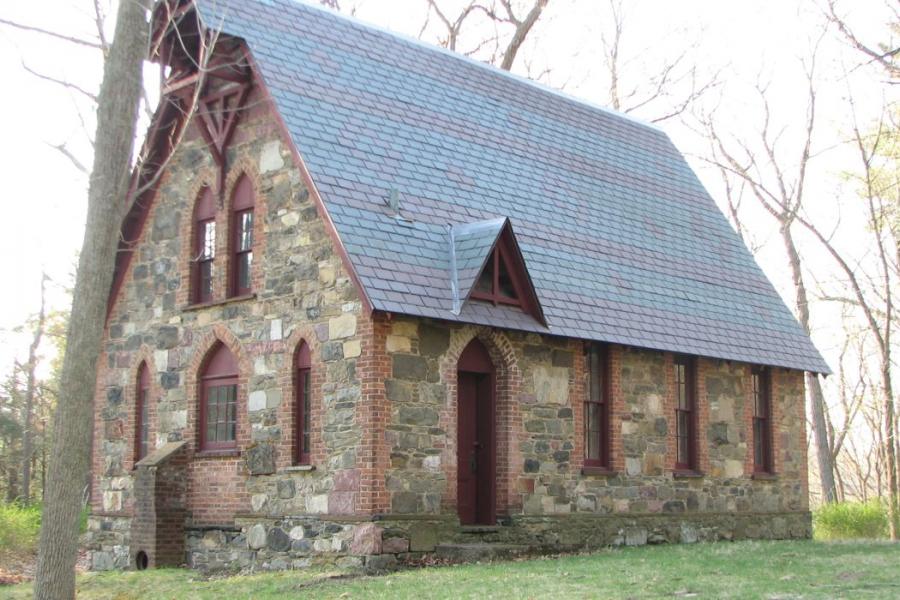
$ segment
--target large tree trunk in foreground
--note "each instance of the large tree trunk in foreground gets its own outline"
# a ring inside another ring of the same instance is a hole
[[[121,0],[114,39],[106,62],[98,102],[94,161],[89,185],[87,222],[78,266],[54,428],[56,436],[51,455],[44,506],[34,593],[36,599],[56,600],[74,598],[79,513],[81,509],[82,491],[89,468],[93,425],[93,402],[97,362],[104,326],[107,300],[112,281],[122,206],[126,198],[142,79],[142,63],[148,48],[147,0]]]

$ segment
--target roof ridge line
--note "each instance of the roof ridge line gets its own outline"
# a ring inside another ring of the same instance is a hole
[[[630,114],[617,111],[613,109],[539,82],[451,50],[413,37],[404,33],[391,30],[386,27],[357,18],[314,3],[310,0],[286,0],[311,9],[328,14],[345,21],[398,39],[479,67],[492,73],[532,87],[542,92],[551,94],[589,109],[626,120],[653,130],[666,133],[659,125],[649,122]]]

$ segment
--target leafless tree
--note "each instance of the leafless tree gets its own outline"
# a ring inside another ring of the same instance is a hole
[[[695,44],[687,44],[679,51],[665,57],[658,65],[650,65],[645,69],[635,69],[631,64],[636,58],[648,53],[649,47],[626,55],[622,43],[626,37],[628,17],[624,0],[607,0],[607,10],[609,17],[600,34],[605,68],[608,81],[608,103],[613,109],[642,116],[657,124],[682,115],[707,92],[718,84],[718,73],[701,76],[694,55],[697,49]]]
[[[714,114],[707,115],[701,120],[713,147],[710,156],[706,160],[722,172],[745,184],[759,204],[777,223],[792,279],[794,294],[794,308],[803,329],[810,334],[810,302],[802,257],[795,239],[794,227],[804,203],[807,171],[812,155],[811,149],[816,122],[815,51],[806,67],[807,87],[807,104],[802,141],[797,152],[796,167],[790,172],[785,169],[780,146],[781,131],[774,131],[770,103],[765,86],[757,84],[757,92],[762,109],[762,119],[756,145],[740,139],[730,139],[720,130]],[[836,498],[834,467],[828,433],[825,402],[821,382],[816,374],[806,373],[806,384],[810,401],[818,467],[824,499],[832,503]]]
[[[46,287],[47,279],[46,275],[42,275],[41,283],[40,308],[34,327],[32,342],[29,347],[28,360],[26,364],[21,366],[26,376],[25,403],[23,413],[23,444],[21,469],[22,475],[22,498],[25,502],[29,502],[31,498],[31,486],[32,474],[31,470],[33,459],[34,426],[33,417],[37,392],[37,384],[38,353],[45,331],[47,317],[46,300]]]
[[[104,324],[108,291],[112,282],[114,260],[118,239],[122,200],[128,192],[130,167],[142,86],[142,66],[148,50],[149,28],[147,16],[149,1],[127,1],[120,4],[113,41],[110,45],[99,95],[93,164],[88,191],[88,217],[78,266],[60,386],[60,399],[54,419],[56,438],[52,451],[45,493],[38,561],[33,594],[36,599],[58,600],[75,597],[75,564],[77,556],[78,517],[81,509],[81,491],[85,473],[89,470],[93,414],[94,380]]]
[[[472,24],[472,29],[480,28],[493,30],[491,35],[480,34],[472,47],[462,52],[468,55],[478,55],[486,48],[490,50],[489,62],[507,71],[511,70],[524,43],[541,17],[550,0],[529,0],[517,3],[512,0],[472,0],[467,3],[454,15],[450,15],[439,0],[427,0],[428,10],[426,18],[418,37],[423,37],[430,23],[432,13],[443,26],[446,34],[439,39],[442,46],[454,51],[460,51],[459,42],[467,23]]]
[[[842,38],[856,50],[866,57],[867,62],[877,65],[886,72],[892,83],[900,82],[900,63],[898,59],[900,55],[900,46],[893,40],[875,44],[863,41],[848,23],[845,16],[840,13],[836,0],[826,0],[823,7],[823,11],[827,19],[836,29]],[[900,34],[900,2],[888,0],[885,4],[892,10],[893,21],[889,26],[895,36]]]

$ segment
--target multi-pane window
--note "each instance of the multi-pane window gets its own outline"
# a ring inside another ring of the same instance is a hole
[[[135,431],[136,435],[135,444],[135,462],[139,461],[148,455],[150,447],[150,426],[149,413],[150,391],[150,380],[149,373],[146,363],[142,363],[139,370],[136,392],[136,416]]]
[[[674,365],[675,375],[675,424],[676,454],[675,469],[680,470],[696,470],[697,466],[696,453],[696,414],[695,361],[689,357],[683,356],[676,356]]]
[[[771,392],[769,370],[762,367],[754,367],[751,373],[751,382],[753,413],[753,433],[754,471],[761,473],[771,473],[773,469],[772,457],[771,412]]]
[[[232,219],[231,223],[232,233],[231,245],[232,259],[232,268],[230,288],[230,295],[235,296],[249,294],[252,290],[254,210],[255,198],[252,183],[247,176],[243,174],[237,182],[234,189],[232,200]]]
[[[236,362],[233,355],[225,346],[220,344],[208,360],[201,376],[200,420],[200,450],[212,450],[231,449],[236,447],[237,433],[237,405],[238,371]]]
[[[235,275],[234,290],[236,295],[245,294],[251,292],[251,273],[253,258],[253,209],[236,212],[235,217],[235,238],[234,242],[235,254]]]
[[[204,188],[195,206],[194,219],[193,264],[193,283],[192,300],[196,303],[210,302],[213,298],[214,265],[216,240],[215,203],[212,191],[208,188]]]
[[[293,464],[310,464],[311,440],[311,377],[310,354],[309,349],[305,342],[301,342],[295,357],[295,379],[294,383],[295,395],[295,430],[293,454]]]
[[[608,353],[606,348],[597,344],[592,344],[589,353],[589,378],[588,393],[584,404],[585,466],[606,468],[610,467],[609,412],[609,382]]]

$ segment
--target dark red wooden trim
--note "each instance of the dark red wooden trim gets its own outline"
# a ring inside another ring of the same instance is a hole
[[[474,373],[487,376],[489,389],[489,402],[488,413],[490,417],[490,440],[488,449],[489,463],[490,468],[487,479],[490,483],[488,492],[489,496],[488,503],[489,511],[486,524],[496,524],[497,504],[497,486],[496,482],[497,466],[497,379],[494,365],[489,353],[481,341],[477,338],[473,338],[462,352],[457,363],[457,378],[460,372]],[[458,455],[458,463],[462,458]]]
[[[349,257],[345,247],[306,165],[296,145],[293,140],[281,114],[249,49],[246,50],[246,57],[255,76],[256,82],[264,98],[268,101],[277,124],[282,134],[283,139],[290,149],[294,157],[295,163],[313,200],[340,257],[344,267],[357,289],[362,305],[367,313],[371,314],[374,308]]]
[[[584,466],[607,470],[611,468],[611,405],[612,391],[610,377],[611,373],[608,347],[602,344],[594,343],[590,345],[589,356],[589,384],[586,390],[583,420],[585,431]],[[600,408],[598,412],[600,423],[601,439],[600,456],[596,458],[589,458],[589,436],[590,426],[588,406],[592,404],[599,404]],[[592,398],[592,393],[594,382],[593,354],[597,352],[598,367],[600,374],[601,387],[599,391],[601,400],[595,403]]]
[[[676,355],[674,359],[674,366],[683,365],[685,374],[685,391],[688,409],[679,409],[678,402],[678,381],[676,376],[675,403],[675,416],[676,454],[675,471],[680,474],[689,473],[698,473],[699,444],[698,435],[698,419],[697,376],[697,363],[695,357],[684,355]],[[688,463],[678,462],[678,412],[688,412],[687,424],[688,430],[686,434],[688,441]]]
[[[752,431],[754,452],[753,457],[753,464],[754,474],[767,475],[774,473],[774,461],[772,421],[772,381],[770,368],[755,366],[751,370],[751,381],[753,396],[752,401]],[[758,425],[760,427],[762,440],[761,448],[757,448],[756,431]],[[762,454],[762,461],[757,460],[757,449]],[[761,404],[764,410],[759,410]]]
[[[198,448],[200,452],[236,449],[237,445],[237,437],[241,415],[239,399],[239,371],[236,358],[227,346],[219,342],[211,350],[201,369],[198,418],[199,438]],[[208,393],[211,388],[234,386],[235,390],[235,427],[233,440],[219,441],[211,441],[207,440]]]
[[[502,304],[518,306],[525,312],[533,316],[537,321],[546,326],[546,322],[534,287],[526,267],[523,256],[515,238],[510,221],[507,218],[487,259],[481,269],[469,294],[469,298],[491,302],[495,304]],[[493,272],[492,293],[479,292],[474,288],[490,260],[492,262]],[[507,297],[500,291],[499,282],[499,268],[501,263],[505,266],[516,294],[516,298]]]
[[[146,444],[143,435],[143,429],[146,424],[144,418],[144,410],[150,400],[149,396],[150,392],[150,380],[149,371],[146,362],[142,362],[138,370],[138,376],[136,384],[135,403],[135,423],[134,432],[135,436],[134,461],[136,463],[145,457],[149,448],[149,437]]]
[[[310,416],[305,409],[305,404],[307,400],[311,401],[312,392],[311,379],[311,359],[309,347],[305,341],[301,341],[295,354],[294,361],[294,412],[295,416],[294,425],[293,465],[310,465],[310,453],[304,450],[304,436],[307,425],[312,425],[309,421]],[[309,394],[309,399],[304,395]]]

